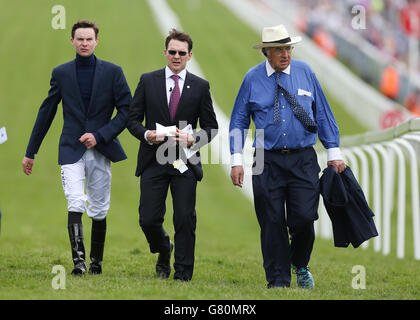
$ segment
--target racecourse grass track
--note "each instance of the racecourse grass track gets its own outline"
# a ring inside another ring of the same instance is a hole
[[[232,183],[220,166],[212,164],[204,165],[204,180],[198,184],[196,262],[193,280],[189,283],[158,279],[154,271],[157,256],[149,253],[147,242],[138,225],[139,180],[134,176],[139,142],[126,131],[119,136],[128,156],[127,160],[113,165],[112,199],[109,214],[102,275],[76,278],[69,275],[72,265],[67,229],[66,201],[63,194],[57,157],[58,140],[62,125],[61,106],[36,158],[32,176],[26,177],[22,171],[21,163],[38,108],[48,92],[52,68],[74,58],[75,53],[69,41],[71,25],[78,19],[92,19],[100,26],[99,43],[95,53],[99,58],[117,63],[122,67],[133,94],[141,74],[165,66],[163,39],[145,1],[60,1],[66,10],[66,30],[54,30],[51,25],[53,1],[22,2],[0,0],[2,9],[1,32],[0,127],[6,126],[9,140],[0,146],[0,207],[3,213],[0,241],[0,299],[283,299],[418,299],[420,295],[419,263],[412,258],[412,244],[407,243],[405,259],[395,259],[395,244],[389,257],[373,252],[371,242],[368,249],[334,248],[332,240],[316,239],[310,265],[315,281],[315,289],[310,291],[296,288],[294,274],[291,288],[267,290],[261,256],[258,225],[252,204]],[[262,60],[262,55],[251,48],[261,37],[215,0],[206,0],[193,5],[191,0],[170,0],[170,5],[194,41],[194,56],[210,83],[213,97],[228,117],[245,71]],[[355,122],[349,114],[330,98],[330,102],[343,135],[363,132],[367,129]],[[63,265],[67,274],[65,290],[53,290],[53,265]],[[352,289],[352,279],[357,275],[351,272],[354,265],[363,265],[366,270],[366,289]],[[169,195],[165,223],[166,230],[173,236],[171,199]],[[85,244],[89,255],[91,222],[84,214]]]

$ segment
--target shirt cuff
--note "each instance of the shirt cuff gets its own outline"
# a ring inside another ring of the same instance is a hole
[[[153,143],[148,140],[147,137],[147,133],[151,130],[146,130],[144,136],[145,141],[150,145],[153,145]]]
[[[242,154],[240,153],[236,153],[231,155],[231,167],[237,166],[241,166],[243,165]]]
[[[331,148],[327,149],[327,161],[340,160],[344,160],[343,156],[342,155],[339,147],[334,147],[336,148]]]

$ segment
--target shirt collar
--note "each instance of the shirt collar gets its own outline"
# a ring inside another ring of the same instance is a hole
[[[167,66],[165,68],[165,75],[166,79],[171,77],[174,74],[172,70]],[[177,74],[181,79],[185,81],[186,76],[186,72],[187,72],[185,68],[184,70],[183,70],[179,73]]]
[[[268,61],[266,59],[266,68],[267,76],[269,77],[274,73],[276,72],[272,67]],[[290,63],[287,68],[282,71],[282,72],[287,74],[290,75]]]

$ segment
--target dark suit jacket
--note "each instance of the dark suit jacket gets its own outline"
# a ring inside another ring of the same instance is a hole
[[[125,128],[128,114],[128,110],[132,97],[122,70],[119,66],[96,58],[96,64],[90,104],[87,113],[81,96],[76,76],[76,61],[72,60],[53,69],[50,83],[51,87],[39,110],[26,152],[26,154],[36,154],[55,116],[58,104],[62,101],[64,123],[59,143],[59,165],[75,163],[80,159],[87,149],[78,139],[85,133],[99,133],[104,139],[103,143],[99,143],[94,147],[110,160],[115,162],[126,159],[126,155],[117,137]],[[115,107],[118,113],[111,119]]]
[[[374,214],[369,207],[362,190],[352,172],[349,166],[340,174],[336,173],[334,166],[330,166],[324,170],[320,180],[321,194],[323,198],[325,207],[332,222],[333,229],[334,243],[336,247],[346,247],[351,243],[355,249],[365,241],[373,237],[378,235],[373,219]]]
[[[176,125],[179,129],[183,129],[187,124],[191,124],[194,131],[199,123],[201,130],[198,135],[195,133],[198,148],[207,143],[214,137],[214,130],[212,135],[212,129],[217,129],[218,127],[214,111],[208,82],[202,78],[198,77],[191,73],[187,72],[185,81],[176,113],[173,122],[170,119],[166,90],[165,68],[156,71],[144,74],[141,77],[130,106],[127,127],[131,134],[141,141],[138,156],[138,160],[135,175],[140,176],[147,167],[157,163],[156,154],[159,145],[149,145],[144,136],[146,130],[156,130],[156,123],[166,126]],[[200,160],[197,164],[187,163],[188,167],[192,170],[199,182],[202,178],[203,174]],[[181,127],[178,126],[181,120],[185,124]],[[199,152],[196,153],[199,161]],[[142,124],[145,118],[145,125]]]

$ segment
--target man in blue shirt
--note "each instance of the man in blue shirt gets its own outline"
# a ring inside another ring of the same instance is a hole
[[[262,149],[263,158],[256,156],[254,167],[262,166],[256,162],[262,161],[264,169],[261,174],[254,174],[252,178],[255,208],[261,231],[261,245],[268,288],[277,287],[289,287],[291,279],[291,268],[297,273],[297,287],[314,288],[314,281],[308,267],[315,236],[313,223],[318,217],[317,212],[319,200],[319,167],[316,154],[313,148],[318,135],[328,154],[328,165],[333,165],[340,174],[346,167],[339,148],[339,131],[332,112],[316,76],[307,63],[291,58],[292,45],[301,41],[301,37],[290,37],[284,25],[263,28],[262,43],[253,47],[261,50],[267,59],[249,70],[244,79],[235,102],[230,121],[230,150],[232,157],[231,179],[234,185],[242,187],[244,172],[242,162],[242,151],[246,137],[245,132],[249,127],[251,117],[257,130],[254,145],[258,150]],[[289,244],[289,232],[291,240]]]

